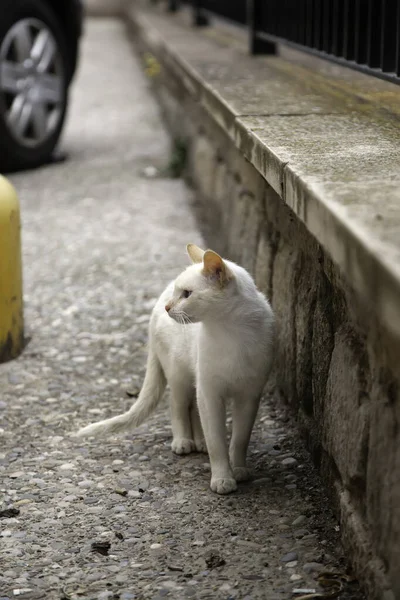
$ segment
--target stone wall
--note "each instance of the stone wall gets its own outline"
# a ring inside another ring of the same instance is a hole
[[[290,209],[201,108],[177,92],[169,75],[158,80],[156,88],[173,136],[181,137],[183,131],[188,142],[189,154],[188,176],[197,193],[200,214],[208,226],[206,235],[209,245],[229,259],[239,262],[252,273],[258,286],[271,300],[279,327],[279,350],[276,364],[279,395],[298,413],[300,424],[314,458],[331,490],[343,528],[345,545],[349,546],[358,572],[362,571],[364,580],[376,598],[400,598],[400,578],[396,565],[400,565],[400,480],[400,463],[398,389],[399,374],[395,348],[390,351],[390,341],[380,326],[372,307],[365,306],[342,277],[332,261]]]
[[[247,268],[254,276],[258,286],[270,299],[276,314],[279,330],[279,350],[276,363],[278,395],[296,411],[310,450],[330,490],[340,520],[343,542],[351,554],[356,572],[367,590],[369,598],[392,600],[400,597],[400,415],[399,401],[400,353],[398,342],[384,330],[374,309],[355,293],[323,248],[268,183],[244,157],[207,111],[193,99],[182,81],[165,65],[153,83],[173,138],[186,138],[189,154],[187,176],[196,191],[198,211],[208,228],[205,234],[210,247]],[[140,51],[149,50],[138,39]]]

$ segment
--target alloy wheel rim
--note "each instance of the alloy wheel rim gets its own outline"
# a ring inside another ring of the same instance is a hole
[[[32,148],[41,144],[54,133],[62,116],[63,104],[64,70],[60,52],[54,36],[48,26],[38,19],[28,18],[19,21],[10,28],[0,47],[0,92],[2,103],[5,108],[5,122],[11,134],[20,144]]]

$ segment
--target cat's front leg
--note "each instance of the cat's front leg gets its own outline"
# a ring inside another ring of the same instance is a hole
[[[258,395],[249,398],[237,397],[233,399],[232,408],[232,434],[229,452],[231,464],[236,481],[247,481],[250,477],[250,472],[246,465],[246,458],[248,446],[254,424],[260,401],[260,396]]]
[[[171,395],[170,409],[171,413],[171,422],[173,437],[171,448],[175,454],[187,454],[195,450],[195,445],[193,438],[190,415],[190,407],[194,398],[194,391],[192,383],[177,378],[170,381]]]
[[[206,389],[198,389],[197,396],[199,411],[210,460],[211,470],[211,490],[219,494],[227,494],[237,490],[237,485],[229,461],[228,450],[226,440],[226,413],[224,400],[216,394]]]

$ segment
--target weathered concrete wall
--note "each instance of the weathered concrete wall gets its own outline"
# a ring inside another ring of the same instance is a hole
[[[321,247],[271,187],[241,155],[198,107],[186,105],[187,132],[189,143],[189,175],[197,192],[202,216],[210,226],[207,233],[210,246],[243,265],[254,275],[258,287],[270,298],[276,314],[279,330],[279,351],[277,361],[277,383],[280,394],[296,410],[310,449],[332,491],[343,528],[346,546],[350,546],[357,569],[377,598],[400,598],[400,580],[397,568],[400,562],[400,442],[398,392],[400,373],[396,364],[396,350],[390,354],[390,343],[371,307],[364,306]],[[175,135],[182,135],[182,105],[168,115],[171,125],[176,114]],[[163,89],[160,93],[169,112],[174,104]],[[379,596],[384,589],[388,596]]]
[[[355,569],[367,590],[369,598],[392,600],[400,597],[400,404],[399,392],[400,372],[400,346],[381,325],[373,306],[367,304],[357,295],[321,246],[268,183],[243,156],[207,111],[194,101],[179,78],[165,64],[154,84],[173,137],[186,138],[189,150],[188,177],[196,189],[199,209],[208,226],[206,236],[211,247],[246,267],[254,276],[259,287],[272,301],[279,327],[279,351],[277,361],[277,384],[280,395],[297,413],[309,447],[330,489],[340,520],[344,544],[351,552]]]

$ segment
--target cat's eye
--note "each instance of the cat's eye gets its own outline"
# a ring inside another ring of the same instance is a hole
[[[183,290],[182,296],[185,298],[188,298],[192,293],[192,291],[187,290]]]

